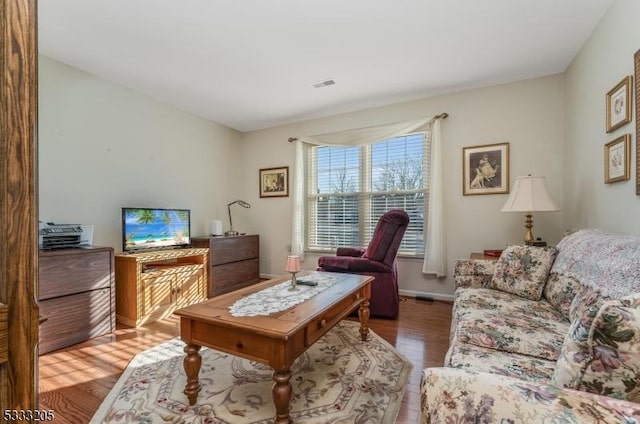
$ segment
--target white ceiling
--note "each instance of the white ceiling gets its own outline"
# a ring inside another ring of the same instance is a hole
[[[440,94],[563,72],[614,0],[182,0],[39,0],[38,15],[40,53],[243,132]],[[328,78],[335,79],[336,85],[315,89],[311,84]]]

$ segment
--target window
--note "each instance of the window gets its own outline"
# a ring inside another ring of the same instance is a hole
[[[403,209],[409,214],[410,223],[400,248],[400,254],[418,256],[424,254],[424,224],[426,220],[425,198],[428,194],[429,156],[429,146],[427,134],[420,132],[394,138],[366,146],[348,147],[318,146],[310,147],[307,152],[307,173],[306,196],[307,220],[306,251],[328,251],[340,246],[367,246],[379,217],[389,209]]]

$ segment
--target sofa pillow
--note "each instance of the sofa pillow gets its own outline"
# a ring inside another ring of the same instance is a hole
[[[552,247],[541,247],[521,245],[510,245],[504,250],[496,264],[495,271],[489,287],[495,289],[514,294],[521,297],[533,300],[539,300],[550,270],[557,253],[556,249]]]
[[[605,300],[601,297],[588,297],[594,302],[584,302],[581,308],[576,308],[575,312],[582,312],[582,316],[573,321],[560,353],[552,381],[554,385],[599,394],[638,403],[640,399],[640,292],[618,300]]]

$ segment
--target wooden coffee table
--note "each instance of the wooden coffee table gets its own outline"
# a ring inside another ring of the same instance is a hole
[[[286,277],[276,278],[192,305],[173,312],[180,317],[181,339],[186,343],[184,365],[187,381],[184,391],[191,406],[196,403],[200,387],[198,376],[201,364],[200,348],[204,346],[262,363],[272,367],[274,384],[272,393],[276,411],[275,423],[290,423],[289,409],[292,390],[290,369],[295,359],[326,333],[337,323],[359,307],[358,311],[361,339],[366,342],[368,336],[369,302],[373,277],[339,273],[321,273],[339,279],[336,283],[313,297],[286,310],[266,316],[246,317],[233,317],[227,308],[243,297],[290,279]],[[302,272],[300,276],[316,274],[316,272]]]

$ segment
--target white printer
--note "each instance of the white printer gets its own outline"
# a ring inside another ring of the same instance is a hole
[[[50,222],[45,222],[39,221],[38,243],[41,249],[49,249],[64,248],[88,246],[92,245],[94,225],[74,224],[57,224]]]

